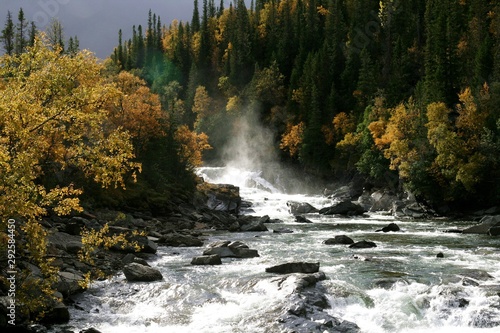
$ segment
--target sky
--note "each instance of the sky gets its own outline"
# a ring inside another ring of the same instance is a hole
[[[155,13],[160,16],[162,23],[168,25],[175,19],[182,21],[191,21],[193,9],[193,0],[53,0],[0,0],[0,30],[4,29],[7,10],[12,13],[14,23],[17,23],[17,15],[22,6],[27,21],[34,21],[39,30],[45,30],[52,18],[56,18],[62,23],[66,40],[76,35],[80,42],[80,48],[92,51],[100,58],[105,58],[111,55],[114,48],[118,43],[118,31],[122,28],[124,41],[132,36],[132,26],[142,24],[143,28],[147,26],[148,13],[150,9]],[[0,54],[4,53],[3,45],[0,45]],[[225,1],[228,6],[230,1]],[[200,0],[200,4],[204,2]]]

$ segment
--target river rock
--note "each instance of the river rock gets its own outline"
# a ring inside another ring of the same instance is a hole
[[[292,201],[289,201],[286,203],[289,208],[290,215],[291,214],[295,216],[304,214],[315,213],[319,211],[309,203],[304,203]]]
[[[240,226],[240,231],[251,232],[264,232],[269,231],[267,227],[263,224],[269,219],[268,215],[263,217],[255,218],[256,217],[240,218],[238,222]]]
[[[158,242],[162,245],[168,246],[179,247],[198,247],[203,246],[203,241],[196,237],[196,236],[180,234],[181,233],[171,233],[169,234],[162,235]]]
[[[381,228],[383,229],[376,230],[376,232],[385,232],[383,233],[392,232],[396,232],[400,231],[400,229],[398,225],[394,223],[391,223],[385,227]]]
[[[323,242],[324,244],[329,245],[349,245],[354,243],[354,241],[349,237],[345,235],[338,235],[336,236],[328,239]]]
[[[345,215],[350,216],[361,215],[365,213],[365,209],[361,206],[348,200],[337,203],[337,204],[328,207],[323,208],[318,212],[323,215]]]
[[[286,288],[292,290],[284,312],[278,320],[285,328],[285,332],[306,333],[316,332],[327,333],[355,333],[359,332],[359,327],[355,324],[347,321],[343,321],[323,311],[330,306],[325,290],[322,286],[317,286],[317,282],[327,279],[323,272],[310,274],[293,274],[287,275],[277,280],[280,289]]]
[[[375,243],[370,241],[362,240],[364,241],[357,242],[353,244],[350,245],[349,248],[354,248],[358,249],[365,248],[372,248],[377,247]]]
[[[211,209],[217,211],[221,211],[230,213],[238,215],[241,203],[241,199],[239,191],[239,187],[233,185],[227,184],[215,184],[203,183],[199,189],[205,194],[206,198],[206,206]]]
[[[60,271],[58,274],[58,281],[56,282],[55,289],[59,292],[66,298],[72,295],[83,291],[83,289],[80,285],[80,282],[84,280],[83,275],[82,277],[81,273],[76,272]]]
[[[157,269],[139,264],[140,263],[131,263],[124,266],[123,271],[127,280],[130,282],[148,282],[155,281],[164,279],[161,272]]]
[[[215,254],[213,255],[206,255],[202,256],[194,257],[191,262],[191,265],[221,265],[222,263],[221,258],[219,255]]]
[[[287,234],[294,233],[294,231],[288,228],[277,228],[279,229],[275,229],[274,228],[273,233],[282,234]]]
[[[391,211],[393,208],[393,203],[398,200],[397,196],[389,192],[385,191],[376,191],[371,194],[372,200],[373,200],[373,204],[371,208],[370,207],[370,211],[374,212],[377,211]]]
[[[239,241],[232,242],[230,241],[220,241],[209,244],[207,249],[203,251],[203,255],[218,255],[222,258],[230,257],[237,258],[248,258],[259,257],[258,251],[250,248],[245,244]]]
[[[268,273],[284,274],[299,273],[315,273],[319,271],[320,263],[296,262],[292,262],[290,263],[286,263],[266,268],[265,271]]]
[[[299,223],[313,223],[312,221],[301,215],[296,215],[295,217],[295,221]]]
[[[468,234],[488,234],[491,228],[494,228],[500,226],[500,215],[495,215],[497,216],[486,216],[481,219],[478,225],[473,226],[463,230],[463,233]]]
[[[45,324],[51,325],[67,323],[70,319],[70,315],[69,310],[66,305],[61,302],[55,302],[54,306],[50,306],[48,310],[46,311],[42,321]]]
[[[122,258],[121,262],[125,265],[132,263],[138,263],[145,266],[150,266],[148,262],[145,260],[136,256],[132,253],[128,253]]]

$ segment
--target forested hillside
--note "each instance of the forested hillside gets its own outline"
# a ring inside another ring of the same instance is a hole
[[[112,57],[118,68],[134,72],[146,79],[167,109],[178,115],[181,122],[200,133],[205,132],[215,149],[209,157],[215,157],[217,150],[231,134],[230,121],[250,109],[257,110],[263,123],[267,124],[276,132],[276,144],[283,152],[282,158],[294,159],[308,170],[327,175],[344,175],[359,172],[374,182],[390,182],[404,186],[424,199],[435,202],[495,203],[500,199],[500,15],[500,5],[495,1],[439,0],[345,0],[308,0],[254,1],[249,9],[243,0],[235,1],[227,8],[210,0],[195,1],[192,22],[173,22],[166,27],[155,14],[150,13],[148,27],[134,26],[132,40],[120,41]]]

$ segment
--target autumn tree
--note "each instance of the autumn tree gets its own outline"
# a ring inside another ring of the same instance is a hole
[[[50,213],[64,215],[81,210],[79,197],[82,192],[69,178],[65,178],[63,174],[77,172],[104,187],[124,186],[126,177],[140,170],[140,164],[133,162],[134,157],[130,134],[108,122],[108,111],[104,107],[118,101],[120,93],[114,85],[107,82],[101,75],[102,66],[89,52],[80,52],[73,57],[62,54],[60,50],[51,50],[48,39],[36,39],[33,47],[28,47],[26,52],[15,56],[0,57],[0,215],[2,230],[6,230],[7,219],[16,217],[20,229],[27,237],[19,252],[28,251],[31,261],[42,269],[42,273],[47,279],[41,280],[31,277],[31,281],[38,289],[50,294],[55,271],[51,265],[51,259],[46,256],[46,233],[40,225],[40,218]],[[30,300],[25,304],[34,308],[41,304],[19,289],[19,299]],[[56,175],[63,176],[57,181],[46,182],[47,178]],[[19,276],[18,285],[24,284]]]
[[[162,109],[159,96],[151,92],[145,81],[130,73],[123,71],[122,70],[114,80],[121,93],[118,99],[116,106],[110,108],[110,119],[116,127],[121,127],[129,132],[134,143],[136,156],[141,154],[146,147],[148,142],[153,138],[164,135],[164,129],[168,120],[167,114]]]

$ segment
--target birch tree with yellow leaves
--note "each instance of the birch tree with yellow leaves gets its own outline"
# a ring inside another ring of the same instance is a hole
[[[46,233],[40,224],[40,219],[48,214],[65,215],[82,209],[79,200],[82,191],[63,175],[69,171],[78,172],[86,178],[91,179],[105,187],[124,186],[126,177],[132,176],[140,170],[140,164],[134,162],[133,148],[129,133],[109,122],[107,107],[119,101],[121,91],[101,75],[102,66],[90,52],[82,51],[72,56],[64,55],[60,49],[52,49],[43,36],[36,39],[33,46],[28,48],[26,52],[18,55],[0,57],[0,202],[1,236],[5,237],[7,219],[16,219],[18,232],[23,238],[18,253],[29,253],[28,260],[42,269],[43,279],[31,281],[35,288],[50,293],[55,271],[46,255]],[[31,311],[41,306],[32,298],[27,304]],[[19,299],[31,299],[33,295],[23,295],[22,287],[18,293]],[[59,181],[55,183],[43,181],[48,176]],[[24,281],[20,275],[19,285]]]

